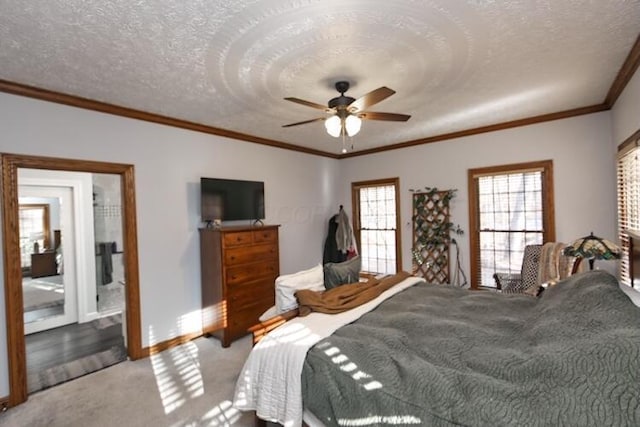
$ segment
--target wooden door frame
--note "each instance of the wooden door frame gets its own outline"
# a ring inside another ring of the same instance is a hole
[[[2,209],[4,279],[4,295],[6,310],[7,345],[9,376],[9,406],[15,406],[26,401],[28,397],[25,336],[21,270],[19,244],[18,168],[41,169],[80,172],[116,174],[121,178],[123,213],[123,236],[125,275],[127,350],[129,358],[135,360],[144,357],[142,349],[141,332],[137,238],[134,169],[133,165],[111,163],[103,162],[0,153],[2,168],[1,180],[2,194],[1,205]]]

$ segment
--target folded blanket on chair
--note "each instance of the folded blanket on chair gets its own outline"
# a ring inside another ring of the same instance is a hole
[[[575,258],[563,255],[563,249],[567,246],[565,243],[557,242],[548,242],[543,245],[541,251],[538,274],[538,283],[540,284],[562,280],[570,276],[572,272],[573,265]]]
[[[354,308],[375,298],[388,289],[401,282],[412,275],[404,271],[394,275],[379,279],[372,278],[365,282],[358,282],[351,284],[346,284],[324,291],[301,290],[296,292],[295,295],[299,303],[299,316],[305,316],[314,311],[329,314],[334,314],[343,312]]]

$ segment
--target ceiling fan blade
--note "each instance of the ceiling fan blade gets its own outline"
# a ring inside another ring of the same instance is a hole
[[[300,104],[328,112],[333,111],[329,107],[316,103],[309,101],[308,101],[293,97],[286,97],[285,100]]]
[[[293,123],[284,125],[281,127],[290,127],[294,126],[301,125],[314,122],[321,121],[325,120],[325,118],[316,118],[314,119],[308,120],[300,122]]]
[[[356,115],[362,119],[369,120],[397,121],[407,121],[411,116],[409,115],[393,113],[377,112],[363,112]]]
[[[387,98],[395,93],[395,91],[387,87],[383,86],[368,93],[359,98],[354,101],[348,106],[348,111],[353,112],[362,111],[375,104]]]

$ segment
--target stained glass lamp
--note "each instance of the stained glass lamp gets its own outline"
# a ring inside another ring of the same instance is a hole
[[[583,237],[576,240],[564,249],[563,253],[564,255],[578,258],[574,266],[574,272],[576,271],[581,259],[588,259],[589,261],[590,270],[593,270],[593,266],[596,259],[610,260],[615,259],[620,259],[622,251],[620,247],[614,243],[605,239],[595,236],[594,236],[593,232],[588,236]]]

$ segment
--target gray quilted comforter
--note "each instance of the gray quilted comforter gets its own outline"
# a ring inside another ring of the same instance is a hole
[[[640,426],[640,311],[619,288],[615,278],[604,272],[594,271],[575,275],[544,292],[540,298],[466,290],[440,285],[420,284],[400,293],[357,321],[338,330],[309,351],[302,374],[304,405],[327,425],[544,426]]]

